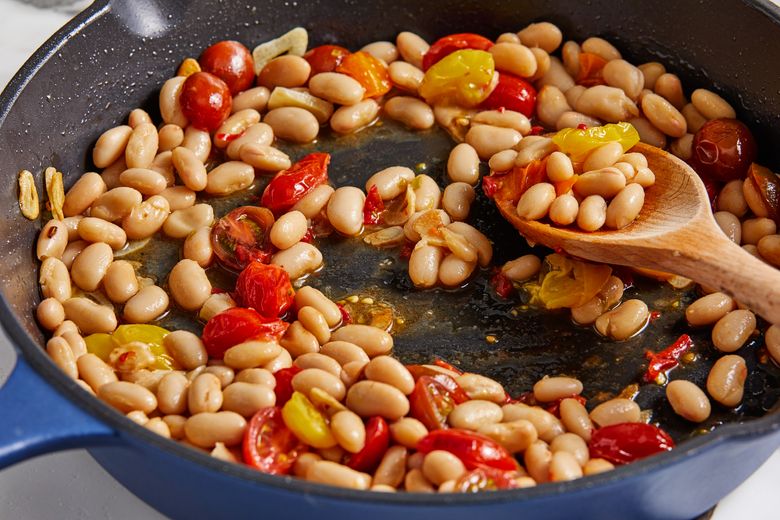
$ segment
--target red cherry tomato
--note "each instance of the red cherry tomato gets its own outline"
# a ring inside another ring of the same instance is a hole
[[[381,213],[385,208],[384,203],[378,193],[378,189],[376,185],[372,185],[368,192],[365,200],[363,209],[364,219],[364,225],[373,225],[379,223]]]
[[[441,365],[430,366],[422,365],[406,365],[416,382],[423,376],[430,377],[447,390],[455,403],[460,404],[470,399],[468,396],[451,376],[433,367]],[[446,370],[451,370],[446,367],[440,367]]]
[[[624,464],[674,448],[675,444],[673,440],[665,431],[651,424],[639,423],[621,423],[600,428],[593,432],[589,446],[591,458],[603,458],[615,464]]]
[[[208,72],[199,72],[189,75],[183,84],[180,98],[180,102],[183,113],[194,127],[202,130],[215,131],[220,125],[230,114],[232,106],[232,97],[227,84],[218,77]]]
[[[211,241],[214,252],[220,264],[230,269],[239,271],[245,268],[251,261],[269,262],[271,257],[271,244],[268,235],[274,222],[273,214],[267,209],[253,206],[241,206],[231,211],[226,215],[218,220],[211,232]]]
[[[776,175],[766,167],[753,163],[748,170],[748,177],[758,191],[769,215],[776,223],[780,223],[780,181]]]
[[[514,291],[514,286],[512,282],[500,269],[496,269],[494,274],[490,277],[490,283],[498,296],[504,299],[508,299]],[[486,177],[483,179],[487,179],[490,177]]]
[[[276,216],[288,210],[314,188],[328,181],[328,165],[330,161],[330,155],[326,153],[312,153],[299,160],[288,169],[280,172],[274,177],[266,187],[261,198],[261,204],[272,211]]]
[[[240,274],[236,283],[236,293],[238,301],[241,305],[252,308],[265,318],[273,319],[281,317],[291,307],[294,297],[294,293],[288,273],[282,268],[278,266],[265,264],[258,261],[252,261]]]
[[[458,403],[453,393],[441,382],[437,378],[446,378],[455,382],[448,376],[440,374],[435,376],[424,375],[418,378],[413,391],[409,396],[410,408],[410,415],[423,423],[429,431],[448,428],[447,417]]]
[[[332,72],[340,65],[344,58],[350,54],[349,50],[343,47],[336,45],[321,45],[307,51],[303,56],[311,66],[311,76],[323,72]]]
[[[604,84],[603,73],[603,67],[607,64],[607,60],[598,55],[592,53],[582,52],[579,57],[579,69],[576,80],[576,84],[588,87]]]
[[[707,122],[695,133],[693,143],[693,154],[691,161],[694,168],[700,176],[708,177],[725,182],[744,178],[751,163],[756,159],[757,147],[754,137],[746,125],[735,119],[716,119]]]
[[[417,448],[419,452],[426,454],[435,450],[442,450],[447,451],[458,457],[468,469],[472,469],[484,467],[507,471],[515,471],[519,469],[519,465],[512,455],[500,444],[488,437],[478,433],[459,429],[449,429],[432,431],[419,441]]]
[[[253,309],[235,307],[226,310],[211,318],[205,325],[202,335],[202,340],[210,357],[222,359],[225,351],[233,346],[246,341],[255,339],[276,341],[284,334],[289,324],[280,320],[271,320],[264,318]]]
[[[455,490],[464,493],[474,493],[482,491],[510,489],[514,489],[519,487],[518,480],[522,475],[516,471],[504,471],[486,467],[482,467],[470,471],[464,474],[456,481]]]
[[[208,72],[222,79],[227,85],[232,95],[247,89],[254,83],[255,78],[253,58],[249,50],[239,42],[233,41],[222,41],[208,47],[201,55],[198,61],[203,71]]]
[[[285,475],[289,473],[298,456],[307,451],[307,447],[301,442],[285,424],[282,418],[281,407],[277,406],[260,409],[251,419],[244,435],[243,444],[243,459],[246,464],[262,472],[277,475]]]
[[[533,116],[535,110],[537,93],[533,86],[528,82],[515,76],[505,73],[500,73],[497,85],[487,99],[480,104],[480,108],[484,110],[493,110],[504,109],[519,112],[530,118]]]
[[[349,75],[363,86],[365,90],[364,98],[371,98],[380,96],[385,94],[391,89],[392,85],[386,65],[381,60],[366,52],[361,51],[345,56],[341,63],[336,69],[336,71]]]
[[[276,383],[274,387],[274,391],[276,398],[276,406],[283,406],[291,397],[294,391],[292,384],[292,378],[298,373],[303,370],[299,367],[294,365],[290,367],[281,369],[274,373]]]
[[[482,50],[486,51],[494,45],[492,41],[480,35],[471,33],[460,33],[450,35],[439,39],[431,46],[423,57],[422,67],[425,72],[433,65],[448,55],[458,50],[465,49],[469,49]]]
[[[387,450],[390,442],[390,436],[389,427],[386,421],[382,417],[377,416],[370,418],[366,426],[366,441],[363,449],[357,453],[349,456],[346,462],[347,466],[357,471],[373,473]]]

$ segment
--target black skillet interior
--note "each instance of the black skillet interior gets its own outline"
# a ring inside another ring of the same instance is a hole
[[[694,1],[678,1],[660,8],[655,3],[594,1],[461,1],[437,4],[411,1],[341,2],[289,2],[278,0],[250,5],[245,2],[117,0],[59,50],[54,48],[44,70],[31,78],[0,128],[0,153],[4,158],[2,173],[10,186],[22,167],[39,174],[50,164],[66,173],[66,186],[90,167],[89,150],[102,131],[125,120],[130,107],[143,106],[157,119],[156,91],[184,57],[195,56],[213,41],[234,38],[251,47],[299,24],[309,29],[313,44],[338,43],[354,49],[372,40],[393,39],[399,30],[414,30],[430,40],[449,32],[472,31],[494,37],[534,20],[547,19],[561,26],[567,38],[580,40],[595,34],[611,39],[630,61],[638,63],[656,58],[681,77],[687,89],[713,85],[731,101],[758,136],[764,163],[777,167],[780,161],[769,143],[780,140],[780,79],[767,71],[780,60],[780,40],[776,23],[760,13],[765,3],[720,2],[715,10]],[[327,268],[311,281],[337,298],[350,294],[368,295],[392,304],[407,323],[396,339],[398,356],[410,362],[429,361],[434,355],[501,380],[514,395],[529,389],[533,382],[545,374],[567,373],[584,380],[587,397],[614,395],[642,375],[645,349],[660,350],[686,330],[679,306],[695,296],[635,278],[637,287],[628,294],[637,294],[661,314],[640,337],[621,343],[604,342],[591,330],[572,326],[565,313],[544,313],[524,308],[522,298],[498,300],[487,284],[488,271],[459,291],[413,291],[405,275],[405,264],[392,252],[374,249],[351,240],[334,240],[324,250]],[[400,163],[426,171],[443,185],[442,172],[451,141],[440,131],[412,135],[390,123],[339,141],[326,137],[311,147],[333,152],[332,180],[335,185],[361,184],[373,171]],[[38,296],[32,247],[38,228],[19,216],[15,189],[4,189],[0,231],[5,239],[0,270],[4,297],[29,334],[40,343],[43,338],[31,314]],[[778,372],[772,364],[759,363],[761,338],[756,338],[742,351],[752,367],[744,405],[736,412],[719,410],[705,427],[762,415],[778,401]],[[528,251],[523,240],[499,216],[491,204],[480,195],[472,221],[496,243],[496,264]],[[651,408],[679,440],[695,432],[670,414],[660,386],[645,385],[637,398],[642,408]],[[686,377],[702,384],[714,356],[705,331],[694,332],[698,361],[676,371],[675,377]],[[177,257],[173,245],[165,259],[156,261],[153,274],[163,277]],[[288,149],[295,158],[309,149]],[[497,343],[486,343],[487,334],[497,337]],[[25,350],[40,348],[31,343],[20,345]]]

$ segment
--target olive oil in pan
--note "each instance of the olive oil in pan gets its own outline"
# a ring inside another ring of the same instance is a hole
[[[395,342],[394,354],[407,363],[428,363],[439,357],[466,371],[481,373],[500,381],[513,397],[529,391],[537,380],[546,375],[569,375],[582,380],[590,406],[626,391],[633,393],[639,383],[635,399],[643,410],[649,411],[651,422],[659,422],[678,440],[710,430],[715,425],[761,416],[777,404],[780,393],[780,370],[766,357],[761,336],[755,336],[738,353],[746,359],[750,373],[746,383],[744,403],[734,411],[713,403],[712,417],[699,426],[685,421],[671,411],[662,386],[641,381],[647,365],[646,351],[660,352],[685,332],[693,338],[695,345],[683,364],[670,372],[670,378],[685,378],[704,388],[709,369],[720,354],[712,347],[709,328],[691,329],[685,321],[684,308],[697,297],[694,290],[676,290],[668,284],[645,279],[621,268],[623,279],[633,278],[634,286],[627,289],[623,299],[640,298],[656,313],[642,333],[619,343],[599,336],[592,328],[574,325],[567,310],[549,311],[528,305],[528,296],[521,291],[504,300],[496,295],[490,284],[491,269],[480,269],[462,288],[416,290],[407,276],[407,261],[399,256],[399,249],[380,249],[364,244],[361,238],[346,238],[334,235],[316,241],[324,257],[324,267],[304,280],[336,301],[350,297],[345,303],[361,322],[377,322],[392,328]],[[325,135],[315,143],[303,146],[281,146],[293,161],[316,150],[332,154],[329,176],[333,186],[362,186],[373,173],[388,166],[402,165],[433,177],[442,189],[447,185],[446,162],[453,141],[440,129],[413,134],[392,122],[382,121],[352,136]],[[543,257],[550,252],[545,248],[530,248],[478,188],[469,221],[494,241],[493,265],[498,265],[531,251]],[[127,258],[143,262],[139,272],[164,284],[169,271],[181,256],[180,242],[156,237],[147,247]],[[232,197],[203,199],[213,205],[217,219],[239,205],[255,205],[271,176],[259,176],[251,188]],[[167,328],[200,331],[203,325],[190,314],[174,308],[158,324]],[[236,276],[215,265],[207,270],[213,285],[231,291]]]

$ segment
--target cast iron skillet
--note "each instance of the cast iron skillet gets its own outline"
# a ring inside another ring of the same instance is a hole
[[[424,3],[409,0],[358,2],[291,2],[280,0],[259,3],[201,0],[99,0],[49,40],[20,71],[0,98],[0,165],[7,187],[2,193],[0,276],[2,291],[0,322],[20,354],[14,372],[0,393],[3,426],[0,430],[0,467],[55,449],[85,446],[112,475],[155,508],[176,518],[231,517],[305,518],[317,511],[349,518],[464,518],[487,514],[494,518],[691,518],[706,510],[753,472],[779,444],[780,416],[775,411],[740,424],[727,424],[707,435],[692,438],[673,451],[592,478],[522,490],[472,495],[424,496],[361,493],[268,476],[237,465],[226,464],[160,438],[129,421],[89,396],[57,370],[40,347],[44,339],[31,314],[37,300],[37,266],[31,249],[38,230],[19,215],[14,185],[17,172],[24,167],[38,173],[52,163],[66,173],[68,185],[90,165],[85,151],[103,130],[124,120],[129,107],[142,106],[154,111],[156,91],[184,56],[195,56],[214,40],[234,38],[252,45],[298,24],[308,28],[315,44],[337,42],[353,48],[377,39],[393,39],[398,30],[413,30],[431,40],[442,34],[469,30],[493,36],[541,18],[557,23],[569,39],[598,35],[612,39],[633,63],[658,58],[681,76],[687,88],[715,85],[737,105],[741,118],[757,132],[763,162],[778,169],[780,156],[771,154],[771,143],[780,141],[780,78],[770,70],[780,61],[780,12],[766,1],[719,3],[718,9],[692,0],[665,3],[590,1],[493,1],[461,0],[450,3]],[[530,381],[545,370],[545,358],[534,350],[534,341],[550,342],[551,332],[531,321],[520,320],[516,340],[504,350],[519,359],[503,366],[513,377],[523,367]],[[762,373],[754,390],[751,416],[774,406],[777,396],[774,373]],[[435,146],[416,142],[438,142],[435,134],[431,139],[387,137],[396,156],[429,154],[435,164]],[[434,349],[417,344],[399,345],[402,357],[419,351],[456,355],[462,347],[459,334],[440,334]],[[343,294],[358,289],[373,272],[349,276],[320,282]],[[343,158],[341,183],[360,166],[369,169],[371,152]],[[466,349],[464,365],[477,371],[479,357],[495,360],[496,350],[487,357]],[[637,377],[614,365],[615,379]],[[508,233],[502,242],[521,242]],[[669,323],[667,334],[680,324]]]

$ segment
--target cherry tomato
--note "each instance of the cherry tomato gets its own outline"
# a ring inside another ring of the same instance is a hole
[[[389,446],[390,440],[390,433],[388,424],[382,417],[377,416],[370,418],[366,425],[366,440],[363,449],[357,453],[349,456],[346,462],[347,466],[357,471],[372,473],[376,469]]]
[[[460,404],[470,399],[468,396],[451,376],[433,367],[437,366],[447,370],[453,370],[437,363],[436,362],[434,366],[418,365],[405,365],[413,377],[416,382],[423,376],[430,377],[447,390],[456,404]],[[453,371],[461,373],[456,367]]]
[[[487,51],[494,45],[492,41],[480,35],[471,33],[460,33],[443,37],[432,44],[424,56],[422,64],[423,70],[427,71],[431,66],[447,56],[458,50],[465,49],[471,49]]]
[[[240,274],[236,283],[236,293],[238,301],[242,306],[254,308],[262,317],[273,319],[281,317],[292,306],[294,294],[288,273],[282,268],[278,266],[265,264],[258,261],[253,261]]]
[[[231,211],[226,215],[218,220],[211,230],[211,244],[219,262],[229,269],[240,271],[253,261],[258,261],[266,263],[270,261],[272,248],[268,235],[274,222],[273,214],[267,209],[253,206],[241,206]]]
[[[579,129],[570,128],[561,130],[551,138],[561,151],[571,156],[572,160],[577,162],[584,161],[593,150],[607,143],[619,141],[625,153],[641,140],[639,134],[631,123],[622,122],[615,124],[608,124],[601,126]]]
[[[591,458],[603,458],[615,464],[625,464],[664,451],[671,450],[675,445],[674,441],[665,431],[651,424],[639,423],[621,423],[599,428],[593,432],[589,446]]]
[[[277,405],[259,410],[251,419],[245,432],[243,442],[243,459],[246,464],[262,472],[277,475],[285,475],[289,473],[298,456],[307,451],[307,447],[302,443],[284,423],[282,415],[282,409]]]
[[[373,225],[379,223],[381,213],[385,208],[384,203],[378,193],[378,189],[376,185],[372,185],[367,194],[363,208],[364,220],[364,225]]]
[[[221,41],[205,49],[198,60],[203,71],[211,73],[224,81],[233,95],[249,88],[255,81],[254,63],[251,53],[244,45],[235,41]]]
[[[592,53],[582,52],[579,56],[579,69],[575,83],[582,86],[589,87],[605,84],[602,74],[603,67],[607,64],[607,60],[598,55]]]
[[[276,383],[274,389],[277,406],[283,406],[291,397],[294,391],[292,385],[292,378],[298,373],[303,370],[299,367],[295,365],[287,368],[281,369],[274,373]]]
[[[504,471],[486,467],[482,467],[469,471],[464,474],[456,481],[455,490],[464,493],[474,493],[482,491],[510,489],[514,489],[519,487],[517,479],[523,475],[516,471]]]
[[[429,104],[444,103],[455,104],[462,107],[472,107],[478,105],[488,97],[494,85],[494,61],[491,54],[480,50],[464,49],[456,51],[445,57],[429,69],[425,74],[419,89],[419,93]]]
[[[447,417],[457,404],[452,392],[446,388],[444,384],[438,381],[434,377],[425,375],[418,378],[413,391],[409,396],[410,408],[410,415],[419,420],[430,430],[448,428]]]
[[[294,391],[289,400],[283,405],[282,413],[285,424],[299,439],[309,446],[319,449],[332,448],[338,444],[332,434],[327,420],[303,393]]]
[[[344,58],[350,54],[349,50],[343,47],[336,45],[322,45],[308,50],[303,57],[307,60],[311,67],[311,76],[319,73],[335,71],[337,67],[341,64]]]
[[[447,451],[458,457],[468,469],[487,467],[507,471],[515,471],[519,469],[518,463],[510,453],[496,441],[479,433],[458,429],[449,429],[447,430],[436,430],[431,432],[419,441],[417,448],[419,452],[426,454],[435,450],[442,450]]]
[[[203,342],[210,357],[222,359],[225,351],[235,345],[254,339],[276,341],[284,334],[289,324],[280,320],[270,320],[263,317],[254,310],[240,307],[235,307],[226,310],[211,318],[206,324],[203,330],[202,337]]]
[[[691,163],[700,176],[708,177],[725,182],[732,180],[744,178],[751,163],[756,159],[757,149],[755,139],[747,126],[735,119],[717,119],[706,122],[694,135]]]
[[[330,161],[330,155],[326,153],[312,153],[299,160],[288,169],[277,173],[264,190],[261,200],[262,205],[270,210],[276,215],[282,214],[288,210],[314,188],[328,181],[328,165]]]
[[[519,112],[530,118],[534,114],[536,103],[536,91],[530,83],[518,77],[505,73],[500,73],[498,83],[488,97],[481,103],[480,108],[486,110],[491,110],[504,109]]]
[[[230,114],[232,106],[232,97],[227,84],[218,77],[208,72],[199,72],[189,75],[183,84],[180,98],[180,102],[183,113],[193,126],[201,130],[212,131],[216,130],[220,125]]]
[[[364,98],[371,98],[380,96],[385,94],[391,89],[392,85],[386,65],[381,60],[366,52],[360,51],[344,57],[341,63],[336,69],[336,71],[350,76],[361,84],[365,90]]]
[[[780,224],[780,181],[777,176],[767,168],[754,163],[749,168],[747,177],[751,180],[758,191],[771,218]]]

